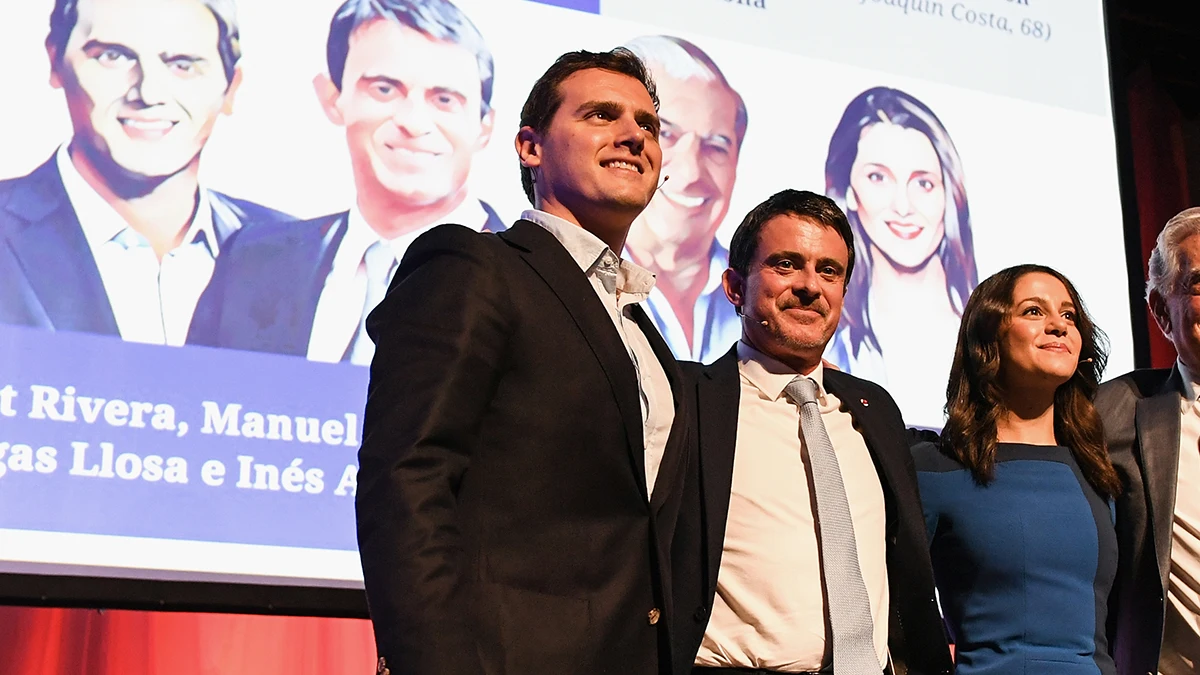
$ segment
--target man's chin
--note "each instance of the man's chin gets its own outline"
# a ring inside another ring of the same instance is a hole
[[[802,351],[823,350],[831,337],[819,331],[795,330],[775,330],[775,337],[792,349]]]
[[[139,181],[156,182],[164,180],[178,173],[187,167],[188,162],[171,161],[167,162],[158,157],[151,159],[143,157],[134,157],[117,155],[112,157],[111,161],[97,166],[97,170],[107,179],[117,181]]]

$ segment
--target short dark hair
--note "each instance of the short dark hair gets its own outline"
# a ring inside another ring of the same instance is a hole
[[[523,106],[520,119],[520,127],[529,127],[540,133],[544,132],[563,101],[559,85],[575,72],[592,69],[599,69],[629,76],[641,82],[648,92],[656,111],[659,107],[659,101],[653,79],[648,68],[632,51],[622,46],[606,52],[592,52],[581,50],[561,55],[534,84]],[[531,204],[535,204],[534,182],[532,169],[521,165],[522,186]]]
[[[232,82],[237,64],[241,56],[240,40],[235,0],[198,0],[214,15],[218,28],[218,50],[222,63],[227,82]],[[56,0],[49,20],[50,28],[45,44],[54,51],[57,66],[61,64],[66,46],[79,18],[79,0]]]
[[[832,199],[809,191],[786,189],[773,195],[750,211],[736,229],[731,239],[729,251],[729,266],[745,278],[749,272],[749,267],[758,246],[761,231],[767,222],[778,216],[789,215],[810,220],[837,231],[848,248],[848,259],[844,285],[849,285],[855,262],[854,234],[845,214]]]
[[[478,29],[462,10],[447,0],[346,0],[336,11],[331,22],[326,48],[327,65],[330,77],[336,87],[341,89],[351,36],[360,26],[378,20],[392,20],[434,39],[460,45],[475,55],[481,87],[481,116],[490,111],[494,82],[494,62],[492,54]]]

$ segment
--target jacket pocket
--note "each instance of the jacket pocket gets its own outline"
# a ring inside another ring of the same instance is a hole
[[[588,672],[589,649],[590,603],[586,598],[556,595],[494,583],[484,582],[482,588],[489,601],[484,604],[493,611],[500,643],[494,652],[501,655],[505,675],[565,675]]]

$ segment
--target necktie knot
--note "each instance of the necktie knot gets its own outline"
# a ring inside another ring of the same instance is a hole
[[[812,378],[802,375],[797,375],[785,388],[785,393],[792,401],[798,405],[803,405],[809,403],[817,403],[817,398],[818,388],[816,383]]]

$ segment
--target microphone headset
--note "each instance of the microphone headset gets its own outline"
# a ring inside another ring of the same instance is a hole
[[[656,192],[662,188],[669,179],[670,177],[669,175],[665,175],[660,183],[656,189]]]

